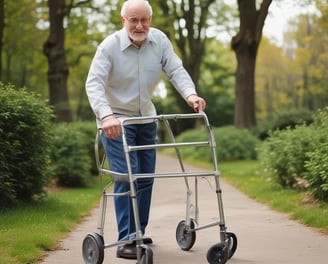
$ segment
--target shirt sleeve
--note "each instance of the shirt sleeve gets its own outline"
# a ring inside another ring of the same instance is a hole
[[[110,57],[105,48],[106,40],[98,46],[96,53],[92,61],[87,78],[86,83],[86,91],[91,107],[95,114],[98,120],[100,120],[106,116],[113,114],[113,112],[109,104],[106,94],[106,83],[111,66],[111,62]]]
[[[197,94],[195,86],[189,74],[183,66],[181,59],[177,55],[174,51],[171,42],[163,32],[163,52],[162,63],[163,71],[166,75],[168,79],[179,93],[180,93],[182,97],[186,99],[189,96],[193,94]]]

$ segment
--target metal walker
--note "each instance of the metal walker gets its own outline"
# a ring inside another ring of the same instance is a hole
[[[146,117],[138,117],[128,118],[121,122],[121,126],[123,143],[123,147],[127,164],[127,174],[118,173],[106,168],[106,156],[101,150],[101,131],[97,132],[95,143],[95,156],[100,178],[100,187],[102,194],[100,204],[100,215],[97,228],[98,231],[89,233],[83,240],[82,249],[83,259],[86,264],[99,264],[103,263],[104,257],[104,249],[124,244],[136,243],[137,251],[137,264],[153,264],[153,253],[150,247],[143,243],[142,234],[140,230],[140,222],[134,181],[139,178],[160,178],[183,177],[185,181],[187,191],[186,206],[186,215],[185,219],[179,222],[176,229],[176,240],[179,247],[183,250],[188,251],[193,247],[196,239],[196,232],[203,229],[216,226],[219,226],[219,242],[208,249],[207,256],[207,261],[211,264],[224,264],[233,256],[237,248],[237,237],[233,232],[228,232],[225,223],[222,198],[222,192],[219,180],[220,173],[218,167],[216,153],[216,145],[213,133],[207,117],[204,112],[188,114],[170,114]],[[136,236],[135,240],[118,241],[111,243],[105,243],[104,236],[104,229],[107,204],[107,197],[126,195],[131,197],[136,228]],[[131,165],[129,155],[130,151],[135,151],[149,149],[159,149],[162,148],[174,148],[182,172],[166,173],[142,174],[132,174]],[[140,121],[155,121],[163,125],[170,139],[169,143],[156,144],[152,145],[131,146],[127,145],[124,125],[140,123]],[[198,178],[213,176],[215,180],[215,190],[217,199],[219,215],[219,219],[215,222],[204,225],[198,225],[199,214],[198,211]],[[211,153],[213,162],[213,170],[199,171],[192,172],[186,171],[181,157],[180,148],[187,148],[189,147],[203,147],[208,148]],[[196,142],[177,142],[171,127],[171,122],[179,122],[188,119],[198,119],[194,121],[201,121],[207,132],[207,140]],[[125,193],[114,193],[110,191],[110,188],[115,181],[122,181],[130,183],[130,191]],[[189,177],[194,179],[195,193],[194,205],[192,202],[192,193],[189,183]],[[110,175],[111,182],[105,184],[104,177]]]

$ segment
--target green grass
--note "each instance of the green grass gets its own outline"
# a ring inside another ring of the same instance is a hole
[[[268,205],[273,209],[277,211],[284,212],[290,215],[290,218],[298,221],[308,226],[316,228],[326,234],[328,234],[328,204],[314,200],[309,193],[303,191],[283,188],[273,180],[264,174],[259,167],[257,161],[239,161],[237,162],[224,162],[219,164],[222,178],[252,198]]]
[[[85,216],[93,206],[97,205],[100,197],[99,186],[97,181],[90,188],[72,189],[51,191],[45,200],[38,203],[27,205],[23,205],[17,208],[3,211],[1,211],[0,224],[0,249],[1,263],[21,264],[34,263],[39,257],[43,255],[44,251],[52,249],[56,246],[56,242],[66,233],[77,225],[82,216]]]

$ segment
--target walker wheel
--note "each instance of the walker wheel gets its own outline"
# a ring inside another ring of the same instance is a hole
[[[208,263],[213,264],[225,264],[228,259],[227,252],[223,243],[219,243],[214,245],[208,250],[207,257]]]
[[[195,231],[191,231],[187,229],[186,225],[185,220],[182,220],[178,225],[176,231],[176,240],[178,244],[181,249],[187,251],[190,249],[191,249],[194,244],[196,239],[196,235]],[[191,229],[195,228],[195,226],[196,224],[194,219],[191,219],[190,226]]]
[[[84,238],[82,246],[82,251],[83,257],[85,264],[99,264],[103,263],[104,257],[104,241],[102,236],[98,234],[93,232],[94,233],[90,233]]]
[[[153,264],[153,253],[151,249],[152,248],[146,247],[148,248],[142,248],[141,264]]]
[[[228,258],[230,259],[234,254],[237,248],[237,237],[234,233],[228,232],[226,232],[227,241],[228,245]]]

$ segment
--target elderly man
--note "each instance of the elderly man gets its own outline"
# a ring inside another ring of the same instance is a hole
[[[86,83],[86,89],[90,104],[96,116],[98,127],[102,129],[102,140],[111,170],[123,173],[128,172],[122,144],[121,127],[120,122],[126,117],[149,116],[156,116],[156,111],[151,99],[155,88],[159,80],[160,73],[164,72],[168,79],[193,109],[196,104],[199,110],[204,110],[206,104],[204,99],[198,96],[191,78],[183,66],[181,61],[175,53],[169,40],[165,34],[159,30],[151,27],[152,17],[152,9],[148,1],[140,0],[129,0],[123,3],[121,11],[121,19],[123,28],[104,39],[98,47],[90,68]],[[117,196],[115,200],[115,209],[118,228],[118,240],[134,239],[136,233],[133,213],[130,196]],[[126,136],[129,145],[140,145],[155,144],[157,126],[154,121],[125,126]],[[140,218],[141,231],[144,235],[148,223],[153,183],[153,178],[136,180],[137,200]],[[155,169],[156,154],[154,149],[129,153],[133,173],[154,173]],[[136,259],[136,247],[135,243],[117,247],[117,257],[132,259]],[[121,193],[129,190],[129,183],[115,182],[114,193]],[[143,243],[152,243],[151,238],[145,239]]]

